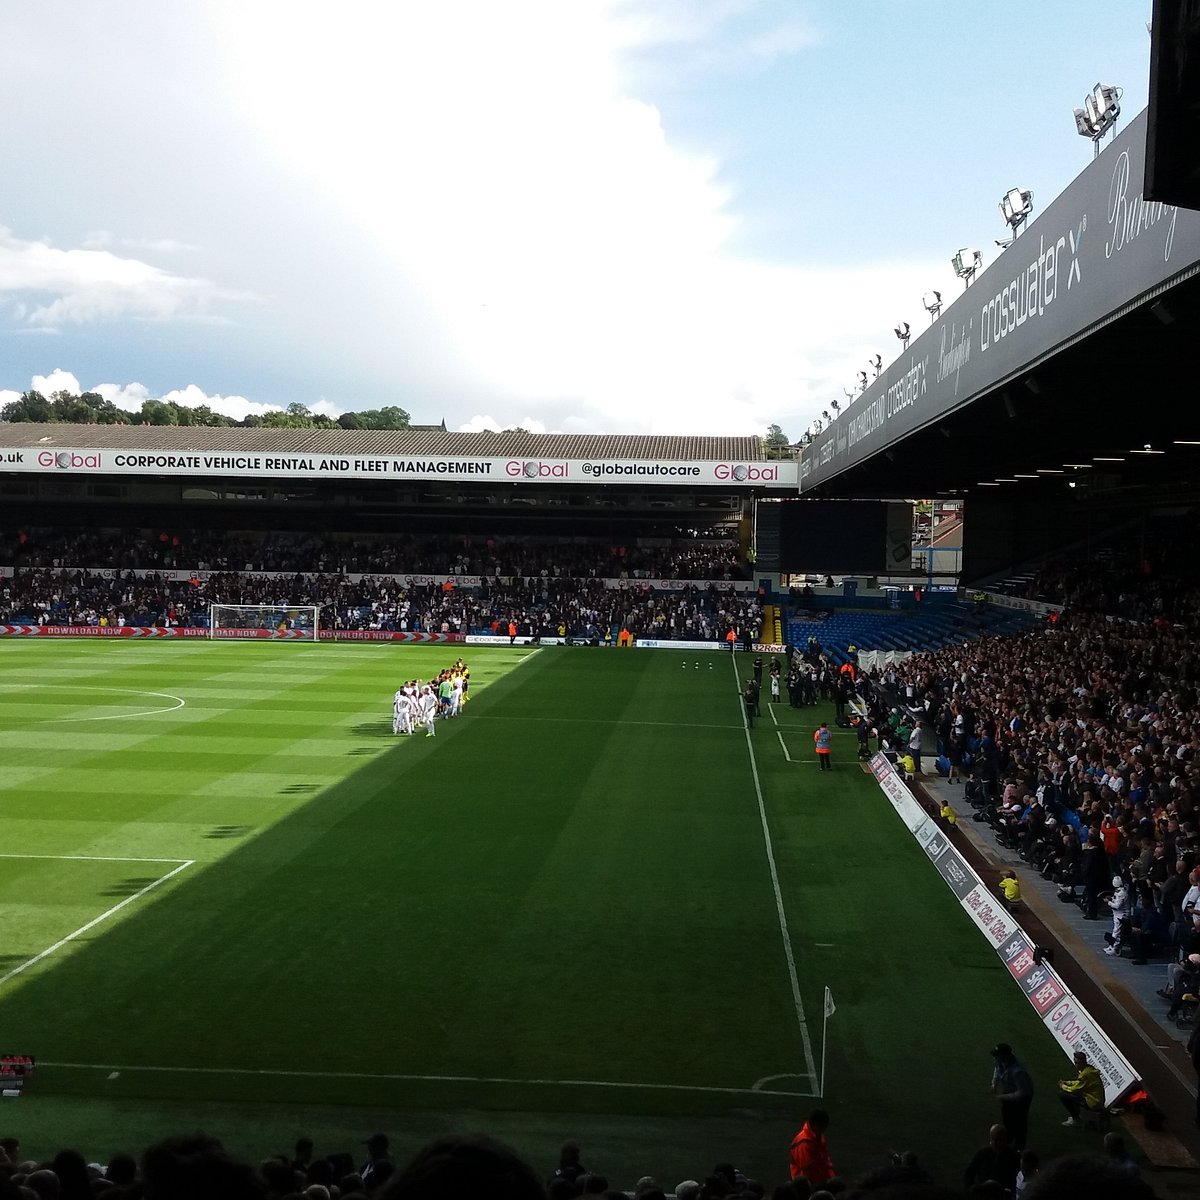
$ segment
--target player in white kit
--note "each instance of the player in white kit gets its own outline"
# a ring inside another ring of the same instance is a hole
[[[394,735],[403,734],[410,735],[413,731],[411,703],[405,689],[400,689],[394,694],[392,727]]]
[[[419,709],[420,719],[426,726],[426,736],[435,736],[435,724],[439,709],[439,697],[430,686],[426,686],[421,693],[419,701]]]

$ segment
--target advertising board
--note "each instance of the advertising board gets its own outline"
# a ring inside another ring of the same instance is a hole
[[[926,812],[883,754],[876,754],[869,765],[880,787],[980,932],[995,949],[1013,978],[1068,1058],[1078,1051],[1084,1051],[1103,1079],[1106,1105],[1113,1104],[1139,1081],[1136,1072],[1047,961],[1037,961],[1036,946],[1017,921],[952,845],[946,831]]]

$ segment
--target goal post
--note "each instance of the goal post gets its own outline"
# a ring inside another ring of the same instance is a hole
[[[250,605],[211,604],[209,608],[209,637],[215,639],[266,639],[312,641],[318,640],[320,625],[320,606],[286,604]]]

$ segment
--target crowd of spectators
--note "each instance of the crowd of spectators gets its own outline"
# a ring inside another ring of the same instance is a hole
[[[290,1152],[263,1158],[256,1166],[236,1158],[216,1139],[200,1135],[168,1138],[146,1149],[139,1159],[120,1152],[104,1163],[89,1162],[75,1149],[62,1150],[49,1159],[27,1158],[17,1138],[0,1138],[0,1200],[90,1200],[101,1195],[116,1200],[362,1200],[567,1200],[580,1196],[614,1200],[764,1200],[826,1200],[877,1197],[881,1200],[953,1200],[957,1197],[1018,1198],[1022,1200],[1092,1200],[1096,1197],[1154,1200],[1155,1195],[1117,1135],[1106,1136],[1103,1153],[1071,1155],[1040,1165],[1036,1153],[1019,1156],[1003,1143],[1004,1126],[996,1126],[989,1141],[956,1176],[962,1187],[940,1183],[913,1153],[880,1155],[881,1167],[851,1180],[834,1174],[828,1152],[806,1155],[798,1170],[794,1143],[789,1181],[769,1188],[726,1161],[674,1185],[646,1174],[625,1190],[584,1164],[578,1142],[564,1143],[557,1166],[543,1174],[510,1147],[483,1134],[447,1135],[427,1144],[403,1165],[393,1157],[387,1135],[374,1134],[358,1160],[343,1151],[319,1157],[310,1138],[301,1138]]]
[[[1107,952],[1141,961],[1164,955],[1173,965],[1162,995],[1172,1017],[1179,1016],[1181,998],[1200,973],[1200,662],[1192,626],[1161,619],[1126,620],[1067,609],[1033,631],[1014,637],[988,637],[913,657],[892,669],[893,679],[910,706],[923,712],[922,724],[935,735],[940,767],[961,782],[981,817],[991,822],[999,838],[1060,887],[1060,899],[1078,902],[1089,919],[1113,920]]]
[[[102,529],[28,528],[0,533],[0,564],[16,566],[236,572],[283,571],[310,574],[382,574],[456,576],[702,580],[723,581],[749,579],[749,570],[736,540],[724,529],[671,529],[662,537],[638,539],[630,544],[590,538],[453,534],[400,531],[382,535],[274,532],[217,532],[210,530]]]
[[[623,628],[636,637],[722,640],[727,634],[759,636],[762,604],[756,593],[739,592],[717,585],[686,584],[678,590],[658,590],[645,581],[626,580],[614,588],[597,579],[545,576],[509,582],[484,577],[479,587],[459,587],[450,582],[417,584],[385,577],[350,578],[344,575],[320,574],[278,577],[225,571],[176,581],[159,574],[138,576],[127,570],[101,573],[28,568],[0,581],[0,624],[202,627],[209,623],[210,605],[319,606],[321,628],[436,633],[487,633],[514,623],[521,636],[565,636],[598,641]]]
[[[1189,513],[1170,520],[1157,520],[1149,538],[1139,535],[1130,540],[1107,545],[1081,558],[1062,558],[1049,561],[1027,578],[1014,579],[1000,586],[1002,591],[1022,597],[1062,605],[1075,612],[1107,614],[1141,622],[1162,621],[1195,626],[1200,619],[1200,581],[1188,567],[1188,561],[1179,555],[1179,547],[1194,544],[1200,532],[1196,517]]]
[[[522,637],[561,635],[600,641],[624,628],[633,636],[717,640],[729,634],[759,636],[761,604],[753,594],[738,593],[728,585],[748,574],[737,543],[722,529],[676,529],[671,536],[629,546],[594,539],[484,538],[406,533],[375,536],[281,533],[218,533],[207,531],[25,529],[0,535],[0,564],[14,568],[0,583],[0,624],[207,626],[211,605],[320,605],[320,625],[333,629],[465,634],[515,626]],[[676,591],[657,586],[667,582],[687,584]]]

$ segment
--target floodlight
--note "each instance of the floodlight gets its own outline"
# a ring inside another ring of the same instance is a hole
[[[902,322],[894,328],[895,335],[901,340],[903,349],[907,350],[911,335],[909,322]]]
[[[1084,101],[1083,108],[1074,110],[1077,132],[1093,141],[1097,156],[1102,138],[1114,127],[1120,114],[1120,100],[1123,90],[1115,86],[1097,83]]]
[[[882,359],[880,354],[876,353],[874,357],[868,360],[870,365],[873,369],[875,378],[878,378],[882,368]]]
[[[868,385],[868,379],[865,371],[860,371],[858,374],[858,378],[860,390],[864,391]]]
[[[982,261],[982,253],[978,250],[967,248],[961,248],[952,259],[951,264],[957,276],[962,277],[978,269]]]
[[[940,312],[942,307],[942,299],[940,291],[933,290],[924,294],[922,298],[923,305],[930,314],[931,318],[931,323],[936,319]]]
[[[839,413],[841,407],[840,402],[835,399],[830,402],[830,407],[835,415]]]
[[[1002,217],[1008,226],[1013,230],[1014,236],[1018,235],[1021,228],[1033,210],[1033,191],[1015,188],[1008,191],[1000,201],[999,206]]]
[[[1119,103],[1123,90],[1112,85],[1106,85],[1098,83],[1093,90],[1093,97],[1101,114],[1101,119],[1111,124],[1115,122],[1120,112]]]
[[[951,264],[957,276],[964,280],[964,286],[969,286],[982,264],[982,253],[978,250],[967,248],[961,248],[951,260]]]
[[[823,410],[821,415],[824,421],[828,423],[832,420],[832,418],[828,409]]]

